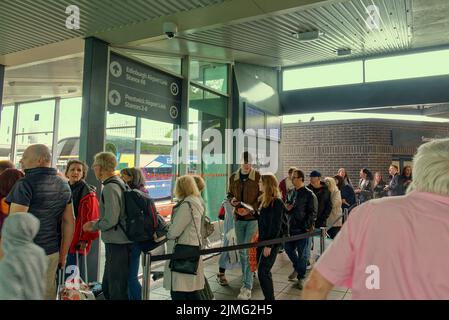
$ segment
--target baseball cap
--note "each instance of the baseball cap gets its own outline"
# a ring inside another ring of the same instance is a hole
[[[321,177],[321,173],[315,170],[314,170],[310,173],[310,177]]]

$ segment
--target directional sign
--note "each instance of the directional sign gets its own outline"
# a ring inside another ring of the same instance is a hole
[[[136,116],[159,121],[178,124],[180,123],[182,84],[181,79],[141,63],[111,52],[109,70],[108,107],[108,111]]]

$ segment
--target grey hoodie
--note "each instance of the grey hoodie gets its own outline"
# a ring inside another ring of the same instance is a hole
[[[45,289],[47,265],[47,258],[43,249],[35,244],[33,240],[38,232],[40,225],[39,220],[31,214],[27,213],[19,213],[11,215],[5,220],[2,231],[2,245],[4,253],[4,257],[0,260],[0,300],[42,300]]]

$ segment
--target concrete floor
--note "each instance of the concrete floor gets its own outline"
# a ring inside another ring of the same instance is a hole
[[[216,280],[216,276],[218,269],[218,262],[219,256],[210,259],[205,262],[205,274],[208,279],[211,288],[214,293],[215,300],[235,300],[239,293],[242,282],[242,274],[240,269],[226,270],[226,277],[230,286],[220,286]],[[293,287],[296,282],[288,281],[288,275],[293,271],[292,266],[290,261],[285,253],[280,253],[277,258],[272,270],[275,295],[276,300],[300,300],[301,291]],[[151,289],[150,300],[170,300],[170,293],[162,287],[162,279],[152,282]],[[351,300],[351,291],[345,288],[334,288],[328,295],[328,300]],[[256,276],[252,293],[252,300],[263,300],[264,297]],[[156,270],[162,271],[162,268],[157,268]]]

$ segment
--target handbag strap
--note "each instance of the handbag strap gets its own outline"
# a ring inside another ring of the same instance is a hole
[[[196,233],[197,236],[198,238],[200,248],[202,245],[202,240],[201,242],[200,238],[196,224],[194,219],[193,210],[191,203],[188,201],[183,201],[185,200],[181,201],[187,203],[190,209],[190,213],[191,213],[192,220]],[[184,232],[186,230],[184,230],[182,234],[177,238],[175,240],[175,244],[179,243],[178,242],[178,240]],[[180,206],[183,204],[181,203],[179,206]]]
[[[199,233],[194,219],[193,210],[191,203],[188,201],[184,201],[189,205],[190,211],[192,217],[192,221],[194,225],[197,236],[199,243],[200,248],[202,245],[202,241],[200,239]]]

